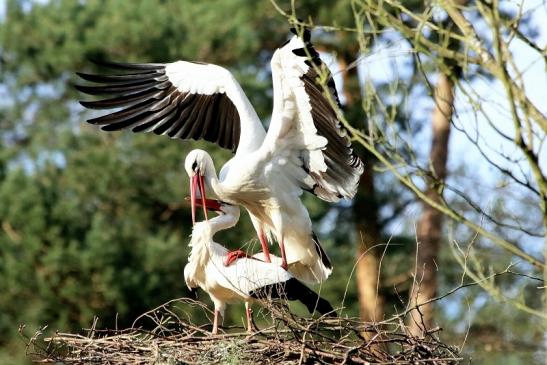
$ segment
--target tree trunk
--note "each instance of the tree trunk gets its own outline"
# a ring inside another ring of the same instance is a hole
[[[435,297],[437,288],[437,261],[440,244],[442,237],[442,228],[443,218],[442,213],[424,202],[423,209],[417,228],[417,261],[415,271],[416,276],[411,296],[411,302],[413,306],[427,301]],[[429,159],[431,168],[427,194],[430,199],[440,202],[442,194],[442,185],[446,176],[446,168],[450,130],[450,122],[453,114],[454,88],[453,83],[447,75],[440,73],[435,92],[435,107],[432,117],[432,142]],[[432,327],[433,323],[433,304],[428,304],[420,307],[419,311],[412,311],[409,325],[411,333],[422,336],[424,331]]]
[[[353,204],[353,215],[356,228],[356,277],[359,302],[360,316],[363,321],[377,321],[383,319],[383,299],[378,293],[380,255],[382,251],[381,247],[371,248],[380,242],[379,238],[378,215],[375,194],[374,176],[372,166],[372,160],[369,154],[365,152],[360,154],[364,164],[364,172],[360,179],[359,189]],[[346,67],[353,61],[352,54],[343,51],[338,62],[343,75],[344,103],[346,113],[351,119],[364,120],[365,116],[361,108],[361,90],[356,67],[350,68]]]
[[[379,243],[379,230],[377,222],[377,206],[375,200],[375,196],[374,177],[370,161],[365,161],[366,165],[364,172],[360,180],[360,185],[358,194],[354,204],[354,217],[356,225],[357,234],[356,265],[356,277],[360,312],[360,316],[363,321],[378,321],[383,319],[383,308],[384,300],[378,293],[381,247],[372,247]]]

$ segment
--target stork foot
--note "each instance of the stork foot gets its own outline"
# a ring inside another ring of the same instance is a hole
[[[238,259],[241,258],[249,258],[253,257],[249,255],[245,252],[241,250],[235,250],[237,251],[232,251],[228,253],[224,261],[224,266],[229,266]]]

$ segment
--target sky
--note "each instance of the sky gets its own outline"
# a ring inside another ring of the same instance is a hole
[[[527,96],[547,115],[547,73],[541,55],[516,38],[511,44],[510,49],[515,57],[515,61],[522,74]],[[377,82],[388,80],[398,76],[393,73],[394,65],[401,75],[405,73],[404,60],[411,56],[411,51],[405,40],[393,41],[392,47],[374,48],[371,53],[363,57],[360,63],[360,71],[362,79],[367,79]],[[533,11],[532,22],[539,33],[537,43],[544,48],[547,43],[547,8],[541,0],[524,0],[525,11]],[[492,104],[502,104],[506,108],[506,97],[502,86],[498,82],[482,81],[473,82],[473,87],[479,94],[489,98]],[[451,157],[449,164],[454,168],[459,164],[461,158],[469,157],[469,144],[467,138],[460,132],[453,130],[450,143]],[[465,110],[469,109],[466,98],[460,94],[456,94],[457,123],[464,126],[474,124],[473,113],[466,113]],[[484,129],[480,134],[485,134],[485,138],[493,145],[500,143],[491,131]],[[430,99],[426,104],[414,106],[412,108],[421,108],[426,115],[430,115],[433,104]],[[541,153],[543,169],[547,167],[547,152],[545,146]],[[500,116],[499,125],[512,125],[512,121],[504,116]],[[480,163],[480,159],[468,159],[470,163]],[[479,125],[486,125],[485,120],[479,120]],[[496,138],[495,142],[489,139]]]
[[[521,202],[523,190],[514,184],[501,190],[502,174],[489,164],[479,153],[476,146],[472,144],[462,131],[452,127],[450,139],[447,182],[459,188],[473,188],[466,191],[486,211],[490,211],[499,206],[500,194],[504,196],[505,208],[509,210],[515,209],[514,218],[519,217],[535,227],[540,233],[542,228],[534,224],[541,221],[539,207],[528,215],[522,213],[523,206]],[[369,54],[363,55],[358,66],[362,83],[366,80],[376,83],[399,77],[403,78],[408,77],[408,69],[405,65],[405,61],[412,57],[412,52],[406,41],[394,39],[392,45],[373,48]],[[514,146],[497,135],[480,114],[476,117],[469,106],[467,98],[458,90],[455,107],[457,112],[453,120],[456,126],[472,130],[476,127],[480,137],[479,145],[492,160],[513,171],[517,176],[522,175],[522,171],[513,164],[503,160],[495,151],[503,151],[511,157],[520,156],[520,151],[516,151]],[[546,65],[539,54],[521,41],[515,39],[510,45],[517,67],[521,72],[527,95],[543,113],[547,115],[547,78]],[[513,135],[513,123],[508,112],[499,112],[508,108],[506,95],[501,83],[487,80],[475,80],[470,85],[479,95],[487,100],[483,105],[489,115],[495,118],[496,127],[511,131],[509,135]],[[524,11],[530,12],[532,27],[538,31],[537,44],[545,49],[547,42],[547,5],[541,0],[524,0]],[[403,219],[394,221],[386,228],[393,235],[405,234],[417,224],[421,210],[421,204],[414,204],[407,207]],[[418,99],[411,99],[413,116],[429,121],[434,106],[432,98],[426,96]],[[418,152],[423,162],[428,156],[431,141],[430,128],[426,126],[413,140],[421,146]],[[544,239],[540,237],[525,236],[520,242],[528,253],[541,257]],[[539,152],[540,166],[547,174],[547,148],[544,144]],[[337,85],[341,85],[341,78],[336,64],[330,62]],[[523,171],[533,181],[530,171],[524,162]],[[456,171],[465,169],[466,174],[457,176]],[[436,79],[432,74],[430,80],[434,86]],[[448,200],[455,197],[447,192]],[[462,228],[455,225],[453,229],[458,230]]]

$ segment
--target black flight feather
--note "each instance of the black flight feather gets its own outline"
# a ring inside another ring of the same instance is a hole
[[[299,57],[306,57],[305,63],[310,67],[301,77],[311,108],[312,119],[318,135],[325,137],[328,142],[323,154],[328,170],[310,175],[318,185],[310,189],[315,194],[321,191],[318,186],[330,193],[330,197],[322,191],[320,197],[326,200],[335,201],[341,197],[351,198],[351,192],[355,191],[359,181],[359,177],[363,170],[363,165],[361,160],[353,151],[345,129],[340,123],[338,117],[318,79],[318,75],[314,66],[329,72],[327,82],[328,92],[339,108],[341,106],[333,78],[328,69],[321,60],[318,53],[310,42],[309,38],[304,39],[305,47],[292,50],[293,54]],[[330,191],[328,185],[338,186],[342,188],[342,192]],[[305,170],[309,171],[309,159],[303,159]]]
[[[90,109],[107,109],[124,108],[87,121],[90,123],[100,125],[104,131],[115,131],[123,129],[129,129],[134,132],[153,132],[157,134],[166,134],[173,138],[204,140],[215,143],[222,147],[236,151],[239,142],[240,124],[239,115],[235,106],[225,93],[218,93],[207,95],[182,91],[173,85],[166,73],[166,65],[157,63],[139,64],[104,61],[94,61],[97,65],[107,69],[123,70],[123,74],[100,74],[76,73],[84,80],[95,84],[74,86],[83,93],[91,95],[107,95],[107,98],[93,101],[80,101],[81,105]]]

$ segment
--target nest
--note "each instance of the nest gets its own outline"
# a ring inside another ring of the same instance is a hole
[[[187,313],[188,308],[201,311],[211,319],[212,313],[205,305],[195,300],[180,298],[169,302],[142,315],[136,320],[131,328],[120,330],[100,330],[94,325],[84,334],[57,333],[52,337],[43,338],[43,331],[37,331],[33,337],[27,337],[27,355],[36,363],[90,364],[193,364],[198,363],[215,364],[379,364],[456,364],[462,360],[457,348],[442,343],[436,336],[436,331],[428,331],[424,337],[419,338],[408,334],[400,316],[380,323],[366,323],[353,318],[302,318],[291,313],[285,305],[267,303],[267,308],[258,314],[267,318],[269,325],[250,334],[240,327],[223,328],[225,333],[213,336],[209,332],[210,325],[195,325]]]

